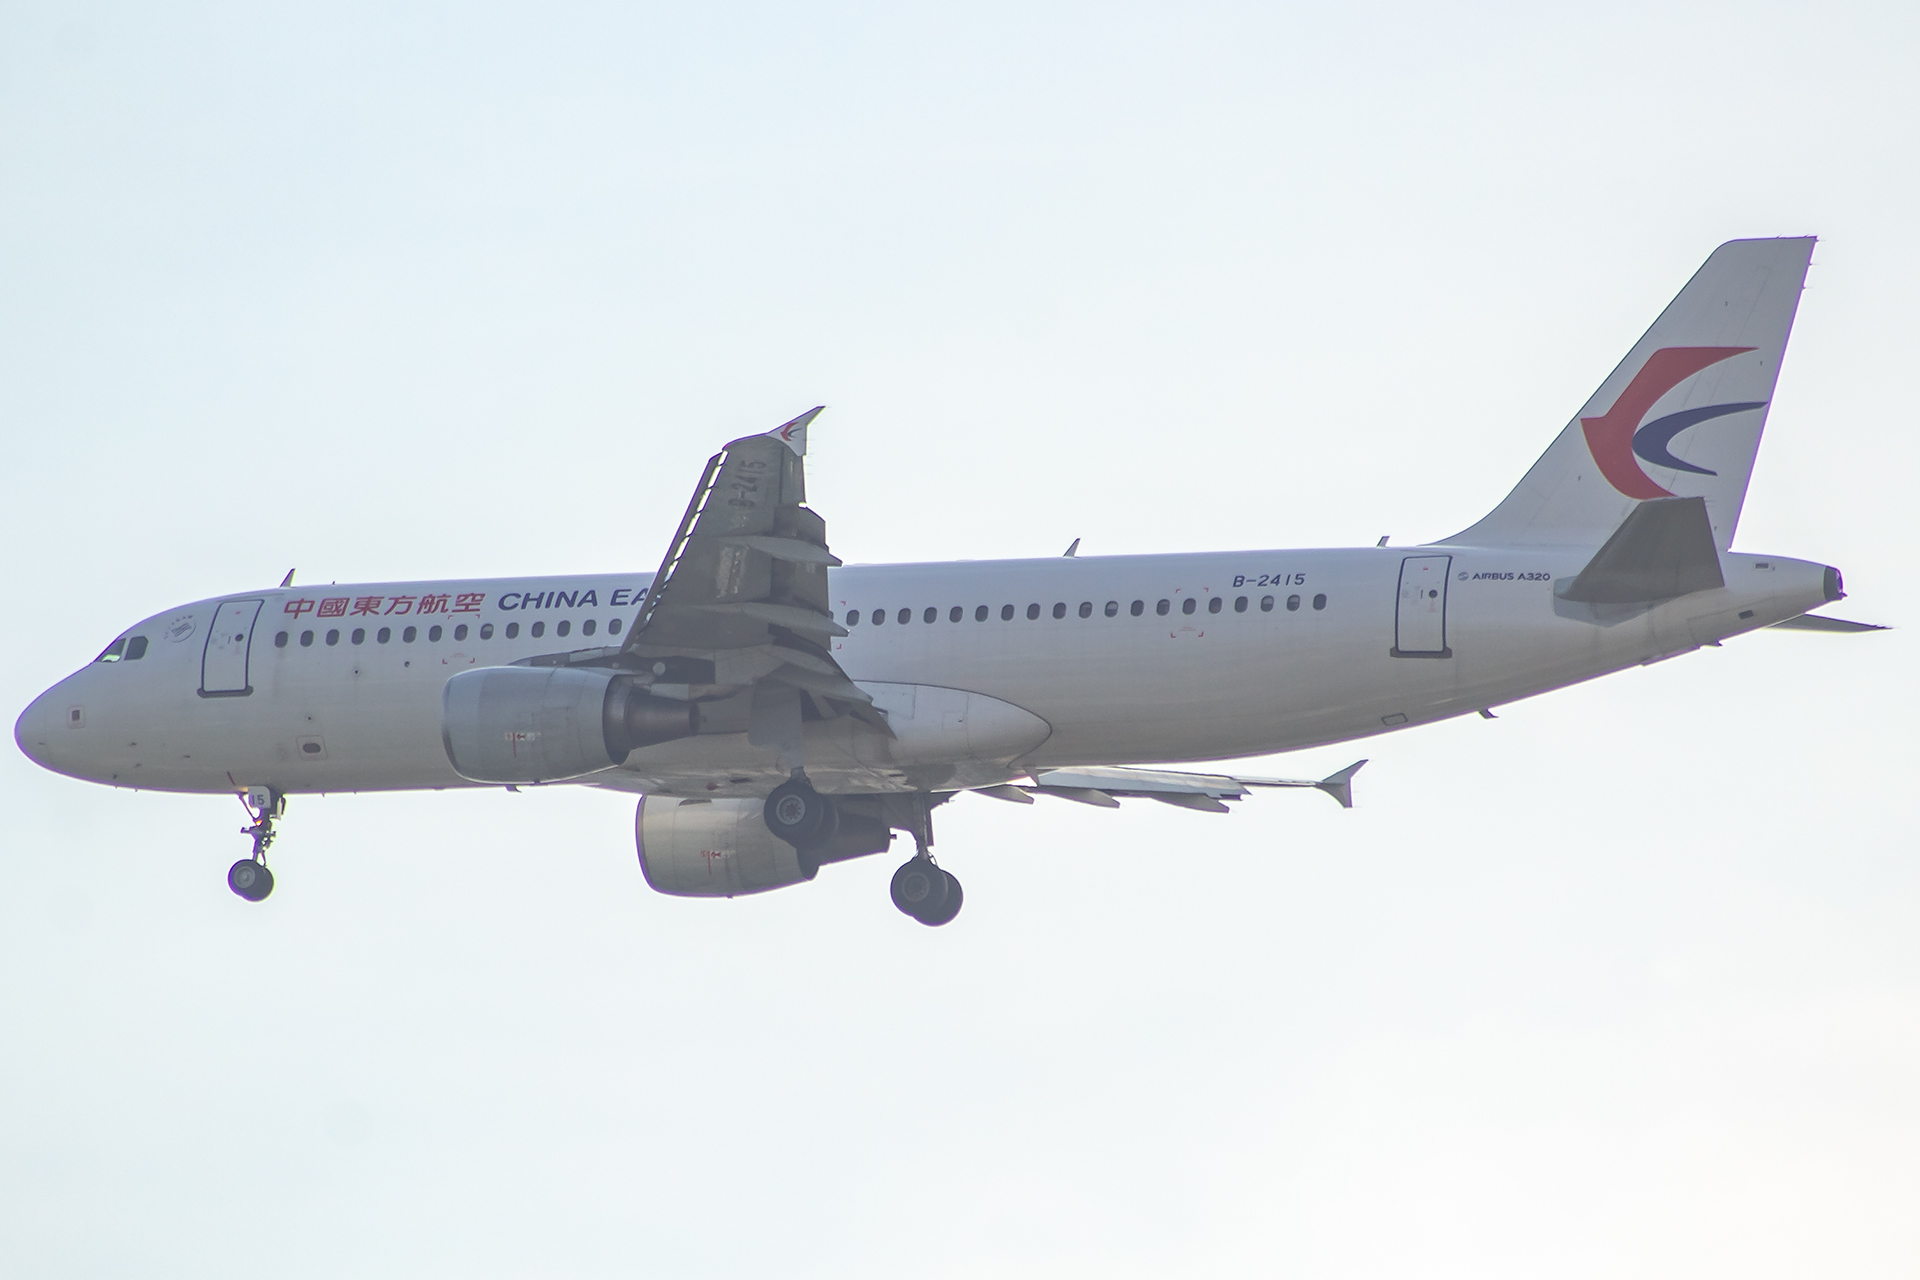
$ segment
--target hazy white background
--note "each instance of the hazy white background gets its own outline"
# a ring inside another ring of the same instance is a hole
[[[653,569],[707,454],[821,401],[809,485],[838,552],[855,561],[1113,552],[1422,541],[1460,529],[1496,502],[1716,243],[1738,235],[1821,234],[1738,545],[1839,564],[1854,594],[1833,613],[1914,627],[1920,18],[1910,4],[835,5],[111,4],[0,5],[0,513],[6,717],[146,612],[276,581]],[[1857,638],[1768,634],[1477,718],[1257,766],[1316,775],[1371,755],[1350,814],[1315,795],[1262,795],[1226,819],[1136,803],[1119,812],[965,799],[940,812],[939,851],[968,887],[961,920],[930,932],[887,905],[888,857],[829,869],[811,886],[733,903],[656,897],[634,865],[630,800],[579,791],[294,798],[264,907],[234,899],[221,877],[245,846],[233,800],[109,792],[0,757],[0,1270],[16,1276],[1911,1276],[1920,1264],[1920,881],[1914,796],[1913,630]]]

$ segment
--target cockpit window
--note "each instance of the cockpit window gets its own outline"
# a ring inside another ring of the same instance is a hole
[[[144,636],[133,636],[118,638],[104,650],[95,660],[101,663],[138,660],[145,656],[148,646],[148,638]]]

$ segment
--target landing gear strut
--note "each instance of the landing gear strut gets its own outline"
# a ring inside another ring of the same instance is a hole
[[[274,879],[265,862],[266,852],[275,837],[274,821],[285,813],[285,797],[273,788],[252,787],[240,798],[252,822],[240,831],[253,838],[253,850],[251,855],[238,861],[229,869],[227,880],[230,889],[243,899],[253,902],[263,901],[273,890]]]

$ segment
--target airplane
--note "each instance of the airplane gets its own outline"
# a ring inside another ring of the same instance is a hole
[[[903,833],[915,844],[889,886],[896,908],[926,926],[952,922],[964,901],[960,881],[933,859],[933,811],[963,793],[1030,805],[1038,795],[1112,808],[1129,797],[1217,813],[1258,788],[1317,788],[1349,808],[1356,764],[1323,779],[1266,778],[1141,766],[1237,759],[1369,738],[1465,715],[1777,626],[1848,632],[1881,629],[1809,612],[1845,596],[1835,567],[1730,549],[1815,240],[1735,240],[1719,246],[1498,507],[1458,534],[1424,546],[1113,556],[1063,556],[1015,560],[842,565],[805,493],[805,444],[818,407],[767,433],[736,438],[709,460],[657,572],[295,587],[293,581],[168,608],[140,621],[23,711],[14,730],[19,749],[48,770],[117,787],[240,796],[254,848],[228,871],[232,892],[257,903],[275,884],[266,859],[289,796],[312,793],[576,784],[636,794],[635,845],[647,883],[667,895],[732,897],[810,882],[826,865],[883,852]]]

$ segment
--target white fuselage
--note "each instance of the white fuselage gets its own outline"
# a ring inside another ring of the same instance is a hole
[[[1824,566],[1775,557],[1722,554],[1726,586],[1650,607],[1571,605],[1555,599],[1554,582],[1578,573],[1592,549],[1446,547],[1442,546],[846,566],[829,578],[836,621],[860,615],[832,645],[834,659],[901,725],[913,723],[916,689],[926,734],[901,734],[895,760],[837,741],[833,721],[807,725],[808,772],[824,790],[937,789],[988,784],[1047,766],[1219,760],[1333,743],[1478,710],[1675,654],[1798,615],[1827,599]],[[115,785],[196,793],[267,785],[283,793],[468,787],[452,767],[441,738],[442,685],[459,671],[620,641],[644,598],[647,574],[279,588],[202,601],[155,615],[126,632],[146,639],[141,657],[95,662],[51,688],[20,717],[15,736],[29,756],[59,772]],[[722,730],[635,752],[624,767],[579,779],[598,786],[689,794],[760,794],[781,777],[776,756]],[[946,750],[967,717],[946,690],[977,695],[972,720],[987,726],[986,706],[1036,728],[992,739],[1003,749]],[[943,751],[965,759],[963,767],[915,773]]]

